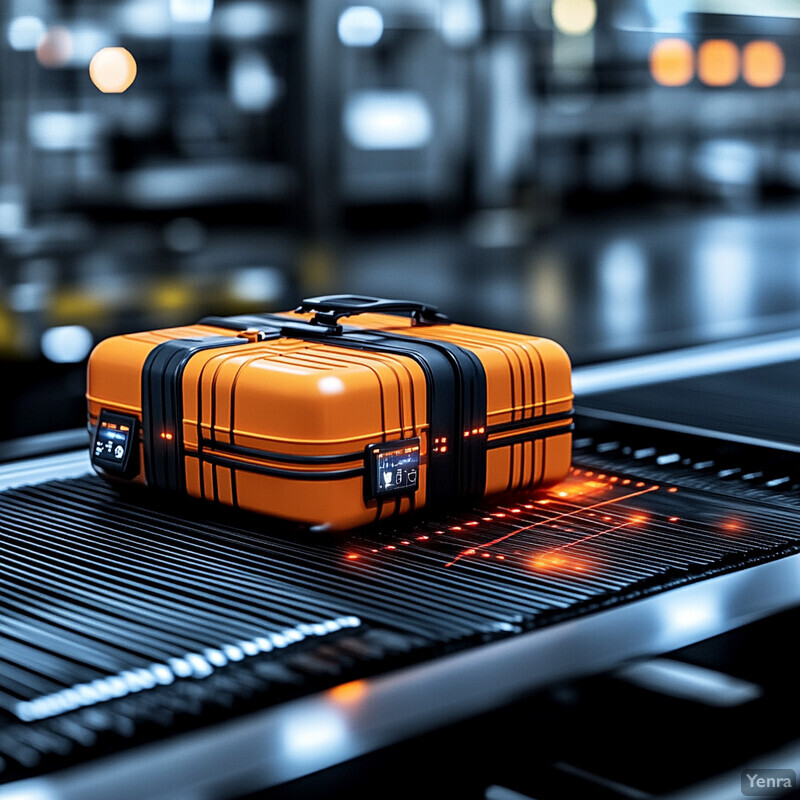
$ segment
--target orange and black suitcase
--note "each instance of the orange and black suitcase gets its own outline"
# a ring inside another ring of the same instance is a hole
[[[453,324],[433,306],[414,302],[341,295],[306,299],[295,312],[224,318],[207,317],[195,325],[113,337],[98,344],[89,360],[87,393],[93,467],[106,478],[135,482],[299,522],[317,529],[342,530],[424,507],[559,482],[571,464],[572,397],[569,359],[561,347],[548,339]]]

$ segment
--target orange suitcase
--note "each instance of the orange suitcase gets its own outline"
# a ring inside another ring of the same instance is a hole
[[[484,495],[554,484],[566,475],[571,460],[572,400],[569,358],[558,344],[546,339],[455,324],[428,304],[345,295],[306,299],[294,313],[204,319],[195,325],[113,337],[98,344],[89,360],[87,393],[93,467],[104,477],[143,484],[299,522],[316,529],[342,530],[436,504],[476,500]]]

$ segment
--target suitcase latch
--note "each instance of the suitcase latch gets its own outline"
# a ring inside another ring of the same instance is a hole
[[[252,343],[262,342],[270,338],[274,338],[274,333],[270,335],[266,332],[260,329],[252,327],[240,332],[237,335],[238,338],[243,338]]]

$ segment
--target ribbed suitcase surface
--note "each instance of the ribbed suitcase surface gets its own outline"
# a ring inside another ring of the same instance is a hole
[[[94,432],[92,458],[95,468],[106,477],[136,482],[291,520],[320,529],[345,529],[421,508],[556,483],[569,469],[572,421],[572,398],[569,360],[561,347],[546,339],[453,324],[433,307],[417,303],[342,295],[306,300],[294,313],[203,319],[198,325],[115,337],[100,343],[91,356],[88,377],[89,423]]]

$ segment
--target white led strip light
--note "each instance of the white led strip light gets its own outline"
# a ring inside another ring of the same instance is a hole
[[[177,679],[189,678],[202,679],[212,674],[216,668],[254,656],[284,648],[312,636],[325,636],[343,629],[360,627],[361,621],[357,616],[345,616],[316,623],[304,623],[277,633],[268,633],[253,639],[225,645],[218,648],[206,648],[200,653],[190,653],[168,659],[165,663],[154,663],[145,668],[131,669],[86,683],[78,684],[53,693],[17,703],[14,712],[21,721],[28,722],[44,719],[163,685],[169,685]]]

